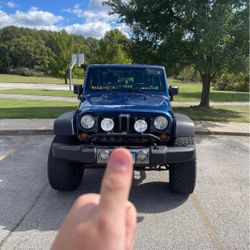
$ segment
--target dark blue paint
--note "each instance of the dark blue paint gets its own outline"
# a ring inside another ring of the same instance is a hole
[[[136,92],[133,93],[129,92],[120,92],[116,93],[102,92],[87,92],[87,86],[84,86],[83,93],[83,99],[82,99],[77,113],[76,122],[77,128],[80,129],[80,119],[85,113],[91,114],[95,116],[104,115],[111,116],[117,113],[123,113],[130,114],[137,117],[150,117],[160,115],[166,116],[168,119],[170,124],[166,132],[171,132],[172,125],[174,124],[174,121],[172,109],[169,98],[168,87],[168,83],[165,69],[163,66],[143,65],[105,65],[102,64],[98,65],[90,65],[87,70],[85,78],[85,84],[88,76],[88,69],[96,67],[116,67],[133,68],[137,67],[142,68],[158,68],[164,70],[166,88],[167,92],[159,92],[147,91],[147,94]]]

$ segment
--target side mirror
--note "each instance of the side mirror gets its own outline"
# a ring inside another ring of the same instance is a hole
[[[179,86],[169,86],[169,89],[170,101],[173,101],[173,96],[180,94],[179,93]]]
[[[74,91],[75,92],[73,93],[78,95],[78,98],[80,101],[83,89],[82,85],[74,85],[74,89],[73,87]]]

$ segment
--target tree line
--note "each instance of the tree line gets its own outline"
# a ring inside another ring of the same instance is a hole
[[[161,1],[155,0],[133,1],[108,0],[103,2],[111,8],[111,13],[119,16],[121,22],[127,25],[131,29],[129,38],[116,29],[107,32],[103,38],[99,40],[76,35],[70,35],[65,32],[40,31],[23,28],[18,28],[13,26],[0,29],[0,72],[11,72],[24,67],[32,70],[67,79],[67,67],[72,53],[84,52],[87,64],[94,63],[121,63],[158,64],[166,66],[169,76],[194,79],[202,81],[202,89],[200,106],[209,108],[209,98],[210,88],[212,84],[219,89],[232,89],[249,91],[249,76],[248,71],[249,51],[248,47],[249,37],[249,2],[245,0],[196,0],[188,1],[166,0]],[[81,73],[79,69],[75,69],[76,75]]]
[[[103,39],[98,40],[93,38],[69,34],[64,31],[58,32],[21,28],[14,26],[11,26],[0,29],[0,73],[13,73],[27,75],[46,75],[64,78],[67,83],[68,73],[68,66],[71,60],[71,54],[76,53],[84,53],[86,64],[97,63],[132,63],[132,59],[130,57],[128,51],[129,45],[129,39],[122,33],[116,29],[107,32]],[[76,67],[74,70],[75,76],[82,77],[84,69]]]

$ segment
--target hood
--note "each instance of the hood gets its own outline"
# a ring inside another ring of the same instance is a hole
[[[168,97],[162,95],[156,94],[148,94],[146,95],[142,93],[107,93],[109,94],[87,95],[86,94],[85,99],[80,106],[80,110],[84,112],[93,111],[101,111],[99,112],[108,111],[121,111],[150,112],[154,111],[159,112],[168,112],[171,108],[170,103]]]

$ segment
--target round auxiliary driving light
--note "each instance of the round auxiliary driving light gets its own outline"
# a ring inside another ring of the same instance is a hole
[[[108,150],[104,150],[100,152],[99,155],[99,159],[102,161],[107,161],[110,155],[110,152]]]
[[[95,123],[94,117],[90,115],[84,115],[81,119],[81,126],[85,129],[90,129],[94,127]]]
[[[164,130],[166,129],[168,125],[168,122],[167,118],[166,118],[163,116],[159,116],[155,118],[154,123],[154,127],[159,130]]]
[[[146,131],[148,126],[146,121],[141,119],[140,119],[136,121],[134,125],[134,128],[136,132],[141,133],[145,132]]]
[[[137,154],[137,160],[140,161],[146,161],[148,157],[147,152],[143,151],[139,151]]]
[[[108,118],[104,118],[101,122],[101,126],[102,130],[106,132],[111,132],[109,131],[113,130],[114,126],[114,121],[112,119]]]

